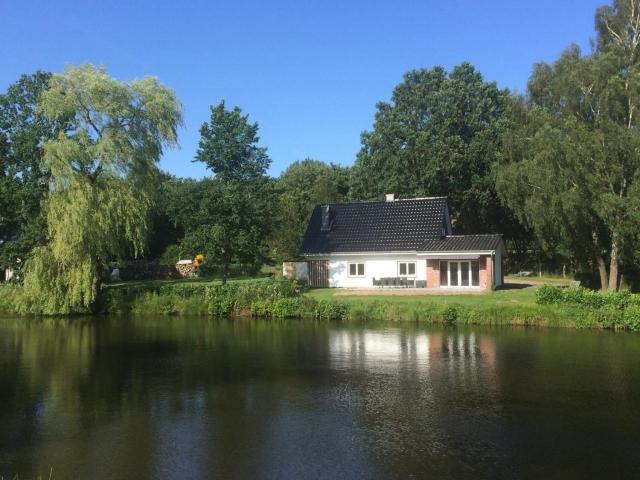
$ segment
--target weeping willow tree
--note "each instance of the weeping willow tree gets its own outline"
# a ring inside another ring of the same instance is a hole
[[[151,77],[124,83],[109,77],[104,68],[84,65],[67,68],[63,74],[55,75],[40,100],[41,113],[52,119],[72,118],[70,130],[44,145],[44,162],[51,175],[50,191],[46,203],[49,244],[34,250],[25,267],[23,309],[30,312],[50,314],[61,314],[88,310],[99,293],[101,276],[109,259],[128,253],[138,255],[144,251],[148,227],[148,216],[152,203],[150,187],[157,172],[157,163],[164,148],[177,145],[177,128],[182,122],[181,107],[173,92]]]

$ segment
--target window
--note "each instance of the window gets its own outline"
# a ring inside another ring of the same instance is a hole
[[[472,261],[471,264],[472,282],[472,286],[479,286],[479,262],[477,261]]]
[[[415,276],[416,272],[416,263],[414,262],[399,262],[398,264],[398,268],[399,276]]]
[[[463,286],[468,286],[470,285],[469,280],[470,274],[468,264],[468,262],[461,262],[460,265],[461,265],[460,272],[460,285]]]
[[[349,263],[349,276],[354,277],[360,277],[365,275],[364,270],[364,263]]]
[[[459,262],[449,262],[449,285],[452,286],[458,286],[458,284]]]
[[[476,287],[480,285],[479,278],[479,261],[440,261],[440,285],[446,287],[465,287],[472,286]]]

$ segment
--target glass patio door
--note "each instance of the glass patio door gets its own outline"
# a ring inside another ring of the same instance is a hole
[[[479,261],[440,261],[440,285],[446,287],[460,287],[479,286]]]

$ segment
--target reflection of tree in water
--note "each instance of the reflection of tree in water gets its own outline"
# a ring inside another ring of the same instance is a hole
[[[301,477],[322,475],[339,478],[432,474],[460,478],[491,473],[508,477],[520,466],[544,461],[559,466],[569,458],[579,474],[606,464],[602,455],[624,456],[640,426],[633,414],[637,404],[639,371],[635,357],[640,350],[637,337],[564,331],[432,329],[415,326],[376,329],[311,322],[222,321],[206,319],[104,319],[0,322],[0,476],[46,474],[53,464],[59,478],[203,477],[214,472],[222,477]],[[590,460],[576,461],[567,445],[589,452]],[[593,432],[609,440],[605,449]],[[603,414],[602,405],[613,406]],[[543,446],[554,444],[553,453]]]
[[[36,475],[41,460],[63,468],[71,468],[70,455],[84,458],[87,471],[133,472],[147,476],[143,468],[165,463],[168,469],[185,467],[170,463],[200,457],[207,469],[212,461],[217,470],[250,468],[245,462],[232,463],[229,451],[245,447],[248,441],[260,447],[261,432],[277,405],[278,395],[269,392],[303,379],[298,371],[307,354],[321,363],[327,342],[306,325],[298,329],[292,321],[282,329],[274,322],[197,321],[192,319],[147,319],[111,321],[105,318],[92,321],[32,321],[28,328],[13,328],[4,338],[0,378],[4,423],[10,427],[0,429],[0,451],[10,453],[7,461],[0,453],[0,475],[7,469]],[[27,449],[34,445],[38,451],[23,455],[11,454],[21,447]],[[84,472],[75,470],[72,476],[84,476]],[[87,432],[99,434],[87,439]],[[228,416],[218,412],[234,412]]]

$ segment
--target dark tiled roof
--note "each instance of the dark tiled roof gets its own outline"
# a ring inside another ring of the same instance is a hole
[[[453,235],[442,238],[429,240],[420,246],[419,251],[447,252],[466,251],[483,251],[496,250],[500,246],[501,240],[501,235],[492,234],[486,235]]]
[[[342,252],[415,251],[428,240],[441,238],[442,232],[448,209],[446,197],[404,200],[330,204],[330,213],[331,227],[329,231],[322,231],[322,205],[316,205],[304,236],[300,252],[304,254]]]

